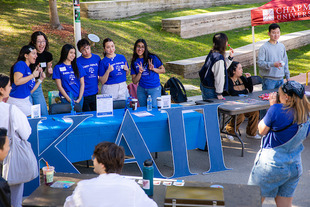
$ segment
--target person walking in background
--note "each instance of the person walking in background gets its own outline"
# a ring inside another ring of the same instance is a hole
[[[276,93],[271,93],[269,97],[270,107],[265,116],[259,123],[258,128],[260,134],[265,136],[262,139],[261,148],[257,154],[248,182],[249,185],[257,185],[261,187],[262,203],[266,197],[274,197],[277,207],[284,206],[291,207],[294,193],[301,175],[302,171],[301,153],[303,149],[303,142],[309,134],[309,122],[310,104],[305,94],[305,90],[304,86],[297,82],[293,81],[288,81],[281,86],[278,91],[278,98]]]
[[[158,56],[148,51],[148,47],[146,41],[143,39],[139,39],[134,43],[133,56],[131,62],[131,68],[132,82],[135,84],[139,84],[137,88],[137,95],[140,106],[146,106],[148,96],[151,95],[152,99],[152,106],[157,108],[157,97],[161,97],[161,86],[160,81],[159,74],[165,74],[165,69],[161,60]]]
[[[36,48],[30,45],[26,45],[28,46],[23,46],[19,53],[17,60],[13,65],[10,70],[10,78],[12,85],[12,89],[8,101],[9,104],[13,104],[20,108],[24,113],[27,116],[31,115],[31,107],[32,105],[30,101],[30,96],[39,86],[45,78],[45,74],[42,70],[42,68],[38,65],[32,73],[30,67],[29,69],[30,64],[35,64],[35,62],[37,57],[37,53]],[[35,77],[39,77],[39,81],[35,82]]]
[[[128,91],[126,82],[127,78],[126,76],[129,74],[128,64],[126,58],[122,55],[115,53],[115,46],[113,40],[109,38],[103,39],[104,58],[100,61],[99,71],[100,81],[102,85],[101,92],[103,94],[112,95],[113,100],[126,100],[128,96]]]
[[[10,188],[7,181],[1,176],[0,177],[0,206],[5,207],[11,207],[11,193]],[[4,162],[3,161],[8,154],[8,153],[10,149],[9,140],[7,136],[7,129],[3,128],[0,128],[0,162]]]
[[[100,175],[96,178],[80,181],[71,196],[67,197],[64,207],[91,206],[104,207],[109,207],[113,206],[120,207],[124,206],[129,207],[156,207],[157,205],[153,200],[148,197],[140,186],[135,181],[123,177],[119,175],[123,167],[125,154],[124,153],[124,149],[114,143],[108,142],[103,142],[96,145],[92,158],[94,165],[94,172]]]
[[[283,79],[284,75],[289,82],[290,78],[290,74],[288,66],[288,59],[285,46],[278,41],[280,37],[280,25],[274,23],[269,26],[269,30],[268,35],[270,36],[270,40],[265,43],[260,47],[258,55],[258,61],[257,61],[259,68],[259,72],[263,79],[262,84],[262,89],[265,90],[272,89],[276,89],[280,87],[284,83]]]
[[[240,94],[245,94],[252,93],[253,89],[252,79],[251,78],[251,74],[249,73],[245,73],[245,78],[243,75],[243,71],[242,66],[239,62],[233,61],[228,69],[228,77],[229,75],[228,84],[228,91],[231,96],[237,96]],[[259,111],[253,111],[255,112],[250,112],[242,114],[237,115],[237,121],[236,130],[237,132],[239,128],[246,116],[248,119],[248,124],[246,128],[246,137],[254,139],[260,139],[261,137],[257,134],[259,118]],[[231,134],[235,134],[235,127],[234,129],[235,121],[235,116],[233,116],[229,123],[226,126],[226,131]],[[227,139],[233,140],[233,137],[231,135],[227,135]]]
[[[71,98],[73,98],[74,102],[79,104],[83,106],[84,82],[84,77],[86,74],[84,70],[81,65],[77,64],[75,50],[74,45],[66,44],[62,47],[60,59],[56,65],[55,65],[52,78],[55,80],[57,87],[59,91],[59,95],[62,103],[71,103]],[[73,97],[70,97],[70,93],[71,93]]]
[[[97,55],[92,53],[90,44],[88,40],[83,38],[84,39],[79,40],[77,44],[78,49],[81,53],[82,55],[78,58],[77,59],[77,64],[80,64],[83,68],[86,74],[84,77],[85,87],[84,94],[83,111],[96,111],[96,96],[98,93],[98,86],[99,66],[101,58]]]
[[[30,125],[26,116],[19,108],[14,105],[12,105],[11,114],[10,113],[10,104],[6,103],[3,102],[3,99],[7,98],[9,95],[11,90],[11,86],[10,79],[7,75],[3,74],[0,73],[0,112],[1,116],[0,123],[0,127],[3,128],[8,129],[9,127],[9,121],[11,118],[12,124],[10,125],[15,127],[14,128],[15,132],[19,135],[21,139],[27,140],[31,133],[31,129]],[[21,207],[22,201],[23,191],[24,187],[24,183],[14,185],[10,185],[11,195],[11,203],[13,207]]]
[[[37,54],[37,56],[35,64],[31,64],[30,67],[31,71],[33,72],[38,65],[42,68],[42,69],[44,73],[46,69],[46,73],[47,77],[51,76],[53,72],[52,65],[53,55],[49,52],[48,51],[49,47],[49,43],[47,37],[44,33],[40,31],[35,31],[31,36],[31,40],[29,44],[36,48]],[[43,92],[42,88],[42,84],[40,84],[38,88],[32,93],[30,98],[33,105],[40,104],[41,110],[41,115],[48,115],[48,113],[46,101]],[[36,79],[39,83],[41,80],[37,78]]]
[[[223,92],[228,90],[228,84],[227,67],[229,67],[233,59],[234,50],[230,47],[230,53],[227,59],[225,57],[225,53],[228,43],[228,38],[226,34],[222,33],[216,33],[213,38],[213,47],[209,53],[202,68],[199,72],[199,76],[201,81],[200,87],[202,94],[203,100],[212,99],[212,98],[223,99]]]

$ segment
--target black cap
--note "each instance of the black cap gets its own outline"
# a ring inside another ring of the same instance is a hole
[[[150,159],[144,161],[144,166],[152,166],[153,165],[153,161]]]
[[[289,94],[287,95],[292,96],[294,92],[300,99],[302,99],[305,93],[305,89],[303,85],[295,81],[288,81],[282,85],[282,89],[284,93]]]

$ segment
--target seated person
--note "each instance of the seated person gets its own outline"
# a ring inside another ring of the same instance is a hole
[[[126,206],[127,207],[154,207],[158,205],[155,202],[147,196],[143,190],[135,181],[124,178],[119,175],[124,164],[124,149],[113,143],[107,142],[103,142],[96,145],[92,158],[94,165],[94,172],[100,175],[96,178],[80,181],[71,196],[67,197],[64,207],[73,207],[81,206],[85,207],[89,206],[104,207],[109,207],[113,206],[120,207]]]
[[[1,177],[3,176],[0,176],[0,206],[3,207],[10,207],[11,205],[11,195],[10,188],[6,180]],[[9,140],[7,136],[7,130],[4,128],[0,128],[0,161],[3,162],[3,161],[7,155],[10,149],[9,142]]]
[[[245,73],[246,78],[243,75],[243,70],[241,65],[239,62],[233,61],[229,68],[227,72],[229,77],[228,80],[228,90],[229,94],[233,96],[237,96],[240,94],[247,94],[252,92],[253,90],[253,86],[251,76],[249,73]],[[248,124],[246,128],[246,137],[249,138],[256,139],[260,139],[261,137],[257,134],[259,118],[259,111],[253,111],[255,112],[250,112],[242,114],[237,115],[237,123],[236,127],[237,127],[236,131],[238,130],[242,122],[243,122],[246,116],[248,119]],[[234,116],[226,126],[226,131],[231,134],[235,134],[234,124],[235,122],[235,117]],[[233,136],[227,135],[227,139],[233,140]]]

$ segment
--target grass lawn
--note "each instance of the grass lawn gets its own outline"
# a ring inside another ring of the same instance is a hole
[[[135,17],[113,21],[105,21],[80,18],[84,36],[90,33],[94,33],[101,38],[101,42],[96,44],[92,51],[102,57],[102,40],[107,37],[112,38],[116,45],[116,53],[123,54],[130,63],[132,53],[133,45],[137,38],[143,38],[147,41],[150,51],[156,53],[165,62],[190,58],[206,55],[211,48],[213,34],[187,39],[183,39],[176,35],[166,32],[161,29],[161,19],[173,17],[225,10],[256,7],[263,4],[253,4],[249,5],[232,5],[201,9],[188,9],[142,14]],[[29,42],[31,33],[39,26],[48,24],[49,20],[48,0],[0,0],[0,39],[0,72],[8,73],[11,66],[15,61],[21,47]],[[290,69],[292,76],[297,75],[308,70],[310,55],[310,45],[294,50],[288,52]],[[54,65],[59,60],[60,52],[62,45],[74,42],[73,33],[68,33],[65,38],[55,33],[47,32],[43,30],[47,34],[50,44],[50,51],[54,57]],[[251,26],[226,32],[228,35],[230,45],[235,48],[249,44],[252,42]],[[72,0],[57,0],[58,10],[61,23],[69,26],[73,24],[72,5]],[[282,34],[305,30],[310,27],[310,21],[300,21],[296,22],[280,23]],[[163,85],[171,76],[178,77],[185,84],[191,84],[199,87],[200,80],[196,79],[184,79],[168,71],[166,74],[161,75],[161,81]],[[268,25],[263,25],[255,27],[255,32],[256,42],[268,38],[267,31]],[[45,92],[56,89],[56,84],[50,78],[43,86]],[[195,91],[188,91],[188,95],[195,95],[200,94],[199,90]],[[250,67],[244,70],[253,73],[253,69]],[[128,82],[131,82],[130,77]]]

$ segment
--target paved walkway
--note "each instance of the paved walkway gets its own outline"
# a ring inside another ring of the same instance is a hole
[[[246,123],[243,123],[240,128],[243,140],[245,144],[244,157],[240,157],[241,151],[241,144],[237,141],[230,141],[225,138],[222,139],[224,157],[225,163],[227,168],[232,168],[229,171],[213,173],[205,175],[201,174],[209,169],[209,161],[207,152],[198,150],[188,150],[190,169],[192,173],[197,173],[197,175],[189,176],[181,178],[187,181],[216,182],[221,183],[243,184],[247,184],[248,178],[257,152],[260,146],[260,140],[249,139],[245,137],[245,131]],[[310,163],[308,160],[310,156],[310,141],[308,137],[304,143],[305,148],[302,154],[303,164],[303,174],[297,187],[293,202],[293,207],[310,207],[310,199],[309,195],[310,189]],[[173,171],[173,166],[171,154],[170,152],[159,152],[156,161],[156,163],[163,175],[168,177],[172,175]],[[142,176],[136,164],[126,164],[122,174],[129,175]],[[74,165],[83,173],[93,173],[92,168],[86,168],[86,162],[81,162]],[[262,207],[271,207],[275,206],[275,201],[271,198],[267,198]],[[305,83],[305,74],[302,74],[291,79],[293,79]],[[202,100],[201,96],[195,96],[193,97],[189,97],[189,100],[195,103],[195,100]],[[261,90],[261,85],[257,85],[254,90]]]

